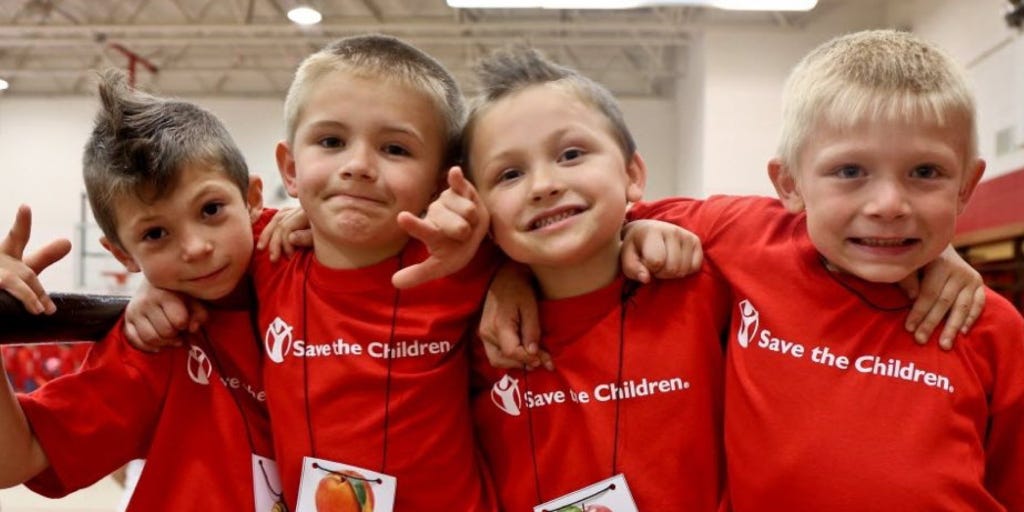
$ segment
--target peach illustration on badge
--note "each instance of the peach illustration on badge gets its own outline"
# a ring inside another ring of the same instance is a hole
[[[374,498],[373,491],[367,479],[359,473],[349,470],[332,471],[320,480],[315,495],[316,508],[318,512],[374,512]]]

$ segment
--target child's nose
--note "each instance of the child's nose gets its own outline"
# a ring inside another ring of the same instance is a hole
[[[532,171],[531,184],[531,197],[533,201],[538,202],[550,197],[557,196],[563,192],[565,187],[559,179],[557,171],[548,166],[539,166]]]
[[[194,234],[187,234],[182,241],[182,260],[188,262],[193,261],[202,257],[212,252],[212,242],[205,237]]]
[[[374,164],[374,153],[372,148],[365,144],[357,143],[352,143],[346,153],[347,158],[341,167],[340,172],[343,179],[349,180],[354,179],[372,181],[376,178],[376,172]]]
[[[906,191],[899,183],[885,181],[879,183],[868,192],[869,195],[865,210],[868,215],[888,219],[902,217],[909,213],[910,208]]]

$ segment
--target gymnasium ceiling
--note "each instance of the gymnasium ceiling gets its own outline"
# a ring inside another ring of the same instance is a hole
[[[625,11],[555,10],[459,10],[447,7],[444,0],[308,0],[325,15],[322,24],[304,29],[285,19],[285,12],[300,0],[0,0],[0,76],[11,83],[5,95],[44,95],[93,94],[91,70],[111,66],[134,70],[138,85],[161,93],[191,96],[282,96],[300,59],[332,39],[358,33],[384,32],[406,39],[442,60],[471,92],[471,63],[492,49],[519,42],[539,47],[552,57],[601,81],[621,96],[660,97],[671,95],[673,81],[686,73],[687,51],[693,34],[708,27],[725,26],[785,29],[798,29],[847,0],[819,0],[818,6],[808,13],[760,12],[731,12],[692,7],[659,7]]]

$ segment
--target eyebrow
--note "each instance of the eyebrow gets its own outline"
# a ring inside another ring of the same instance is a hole
[[[389,123],[377,128],[377,131],[387,134],[397,133],[407,135],[425,143],[425,139],[424,134],[414,128],[412,123]],[[326,119],[313,122],[309,124],[310,129],[337,128],[346,129],[350,129],[349,125],[340,121]]]
[[[213,182],[202,185],[189,200],[190,204],[199,203],[201,198],[211,193],[217,193],[226,192],[230,193],[226,184],[217,182]],[[165,220],[165,215],[150,214],[136,219],[131,219],[125,225],[132,229],[136,229],[143,225],[157,222]]]

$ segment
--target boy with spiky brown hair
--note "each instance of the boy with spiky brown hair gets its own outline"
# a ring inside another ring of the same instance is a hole
[[[7,486],[23,483],[44,496],[62,496],[99,480],[132,459],[144,458],[148,461],[127,510],[268,510],[280,502],[259,367],[260,356],[248,309],[248,293],[243,285],[253,248],[252,225],[261,215],[261,184],[249,176],[245,162],[223,125],[211,113],[184,101],[160,98],[129,89],[120,73],[108,72],[99,85],[101,105],[83,160],[86,188],[96,220],[104,232],[102,243],[131,272],[142,272],[153,284],[203,300],[211,312],[209,325],[187,339],[188,350],[172,350],[153,356],[134,350],[126,340],[121,322],[92,349],[81,370],[14,399],[8,386],[0,403],[1,484]],[[8,251],[7,257],[20,258],[20,251]]]

